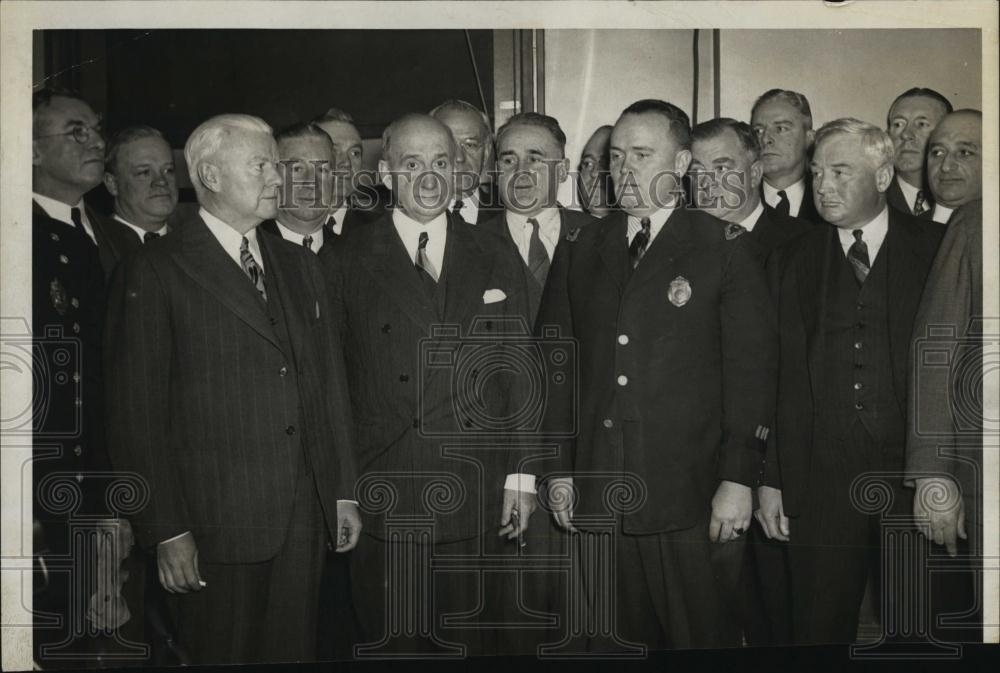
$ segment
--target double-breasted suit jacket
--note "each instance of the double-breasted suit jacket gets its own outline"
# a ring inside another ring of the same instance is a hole
[[[726,224],[704,212],[682,208],[674,210],[633,271],[628,253],[626,213],[615,212],[559,245],[536,323],[536,333],[553,324],[579,344],[578,380],[551,390],[545,427],[555,435],[570,425],[573,404],[579,409],[579,432],[560,441],[560,457],[551,467],[573,474],[579,493],[578,515],[602,515],[605,482],[592,476],[632,473],[645,482],[643,505],[624,514],[625,533],[650,534],[686,529],[708,520],[710,501],[721,479],[752,485],[759,479],[763,458],[762,433],[773,413],[776,346],[774,314],[762,268],[742,236],[727,237]]]
[[[449,213],[444,259],[436,293],[433,297],[421,284],[416,268],[394,226],[391,211],[377,221],[350,233],[322,259],[329,281],[345,351],[351,401],[357,436],[357,454],[362,483],[383,473],[394,493],[393,516],[434,515],[434,542],[468,539],[481,533],[484,520],[494,525],[506,474],[518,472],[517,453],[507,448],[508,433],[488,428],[490,419],[506,418],[518,404],[519,377],[491,371],[490,359],[477,349],[502,333],[520,332],[523,340],[531,336],[526,324],[527,294],[518,260],[504,240]],[[362,510],[367,510],[365,532],[378,537],[385,536],[382,514],[372,514],[376,492],[359,488]],[[493,444],[493,448],[469,449],[477,441]],[[442,499],[429,509],[434,492]],[[437,348],[445,355],[428,355]]]
[[[189,530],[193,532],[202,559],[217,563],[250,563],[271,559],[281,547],[291,514],[296,481],[302,469],[311,469],[328,526],[336,523],[336,499],[352,499],[356,473],[343,356],[319,262],[312,253],[262,231],[258,232],[268,295],[266,304],[244,272],[225,251],[199,215],[166,236],[145,245],[126,259],[111,288],[105,340],[109,443],[114,468],[138,473],[149,484],[149,502],[133,520],[140,543],[152,545]]]

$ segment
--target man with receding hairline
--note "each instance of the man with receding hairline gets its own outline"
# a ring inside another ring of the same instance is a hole
[[[932,219],[941,224],[948,224],[954,210],[964,205],[982,198],[982,114],[979,110],[963,109],[947,115],[935,130],[928,141],[927,171],[930,187],[936,201]]]
[[[332,139],[333,149],[331,169],[333,173],[333,182],[330,201],[330,210],[326,225],[336,237],[377,219],[389,204],[388,199],[382,199],[378,186],[361,184],[358,177],[361,172],[364,151],[361,136],[351,115],[337,108],[331,108],[312,121]]]
[[[811,167],[816,208],[830,227],[818,227],[793,241],[782,254],[779,276],[780,358],[777,428],[769,450],[759,517],[772,537],[789,540],[793,641],[801,644],[855,642],[860,608],[868,577],[882,568],[895,569],[882,546],[881,512],[872,514],[859,506],[857,494],[872,487],[889,489],[885,514],[909,513],[910,500],[899,477],[902,467],[908,405],[906,386],[910,342],[915,310],[941,234],[938,227],[886,206],[886,193],[893,176],[894,146],[887,132],[856,119],[838,119],[818,130]],[[912,596],[886,583],[887,609],[905,610]]]
[[[583,211],[597,218],[605,217],[612,210],[613,190],[609,169],[608,147],[613,126],[605,125],[595,130],[585,145],[581,153],[576,187]]]
[[[471,224],[481,224],[493,217],[503,209],[491,177],[494,166],[494,148],[489,117],[473,105],[465,101],[452,99],[444,102],[429,112],[430,116],[442,122],[451,131],[456,147],[455,167],[456,189],[449,210],[460,215],[463,219]]]
[[[343,553],[357,545],[361,524],[353,494],[356,473],[344,362],[332,308],[316,255],[257,227],[262,220],[276,216],[282,178],[277,169],[277,148],[269,126],[257,117],[231,114],[213,117],[195,129],[185,145],[185,158],[200,207],[197,215],[169,235],[127,257],[111,288],[105,341],[109,446],[115,468],[139,474],[149,484],[149,500],[133,520],[140,545],[155,550],[160,582],[167,592],[181,644],[195,664],[255,663],[312,660],[316,657],[316,626],[321,565],[327,538]]]
[[[895,151],[895,176],[886,194],[889,206],[925,219],[931,219],[934,207],[934,201],[927,187],[925,172],[927,140],[938,122],[947,114],[952,112],[952,104],[941,94],[931,89],[915,87],[902,93],[893,101],[887,116],[887,130],[894,143]]]

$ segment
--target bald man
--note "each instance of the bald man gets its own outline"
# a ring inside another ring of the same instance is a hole
[[[966,109],[954,112],[943,119],[928,141],[927,169],[930,186],[936,202],[934,210],[933,221],[946,225],[956,208],[982,198],[982,114],[977,110]]]
[[[612,211],[613,190],[609,167],[609,148],[612,126],[604,125],[595,130],[584,146],[578,168],[577,191],[583,211],[595,217],[602,218]]]

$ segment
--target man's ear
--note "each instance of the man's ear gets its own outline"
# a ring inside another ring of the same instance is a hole
[[[388,162],[384,159],[379,159],[377,168],[379,181],[388,189],[392,192],[393,186]]]
[[[562,183],[567,180],[569,172],[569,158],[563,158],[556,166],[557,183]]]
[[[204,162],[198,165],[197,174],[199,180],[205,188],[212,192],[217,193],[221,191],[220,171],[216,165]]]
[[[890,163],[886,163],[876,169],[875,175],[877,188],[880,193],[885,193],[888,189],[894,174],[894,166]]]
[[[750,175],[750,183],[753,190],[759,190],[763,179],[763,163],[759,159],[752,162],[749,167]]]
[[[814,144],[815,132],[812,128],[806,131],[806,145],[807,151],[812,149]]]
[[[37,141],[32,141],[32,166],[39,166],[42,161],[42,155],[38,147]]]
[[[105,172],[103,180],[105,186],[108,192],[114,197],[118,197],[118,190],[116,178],[113,174],[109,172]]]
[[[675,164],[674,168],[678,175],[678,178],[683,177],[687,172],[692,161],[692,152],[688,149],[682,149],[676,153],[674,162]]]

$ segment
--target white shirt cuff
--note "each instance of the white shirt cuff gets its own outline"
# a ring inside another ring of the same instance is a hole
[[[192,531],[185,531],[185,532],[175,536],[166,540],[161,541],[157,544],[163,544],[171,542],[176,540],[186,535],[190,535]]]
[[[359,505],[358,501],[354,500],[341,499],[337,499],[337,504],[344,503],[348,503],[352,504],[356,506],[360,506]]]
[[[533,494],[536,493],[536,475],[516,473],[507,475],[504,487],[505,490],[514,490]]]

